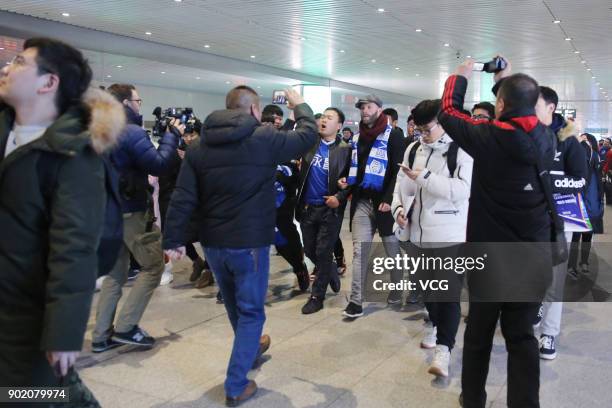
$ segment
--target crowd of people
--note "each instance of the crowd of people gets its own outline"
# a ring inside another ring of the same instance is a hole
[[[234,407],[254,396],[258,385],[246,376],[272,342],[263,332],[270,265],[270,245],[291,265],[299,291],[308,294],[300,312],[306,316],[323,310],[328,289],[338,294],[347,268],[351,271],[350,297],[342,315],[351,322],[364,315],[369,257],[377,232],[387,257],[395,258],[409,246],[423,249],[432,243],[443,243],[438,250],[453,251],[460,243],[570,242],[569,258],[557,259],[552,248],[540,263],[551,283],[538,302],[479,301],[478,295],[491,283],[478,274],[456,274],[459,289],[443,301],[432,300],[430,292],[389,291],[386,301],[390,306],[422,302],[429,322],[419,346],[435,351],[428,373],[446,378],[461,318],[460,291],[465,279],[471,293],[463,346],[460,404],[465,407],[485,407],[487,398],[485,390],[494,333],[499,320],[508,351],[508,407],[539,407],[540,359],[554,359],[561,327],[562,295],[566,276],[576,279],[588,273],[592,235],[603,232],[604,175],[612,168],[610,141],[578,133],[573,122],[555,113],[559,100],[556,91],[521,73],[513,74],[510,62],[495,74],[495,103],[481,102],[466,112],[463,101],[475,62],[467,60],[447,79],[441,99],[421,100],[410,113],[405,134],[398,126],[398,113],[375,95],[360,97],[355,105],[361,116],[357,131],[344,126],[345,112],[333,106],[316,115],[297,91],[286,89],[288,119],[278,105],[261,106],[260,95],[247,85],[236,86],[226,95],[226,106],[187,128],[181,120],[173,119],[155,144],[143,127],[142,100],[133,84],[115,84],[104,90],[91,88],[92,70],[79,50],[50,38],[33,38],[0,74],[0,236],[0,381],[2,386],[69,387],[72,402],[90,407],[100,406],[73,368],[83,343],[97,279],[104,275],[96,305],[91,350],[98,354],[126,344],[152,349],[156,340],[139,325],[169,260],[176,261],[187,255],[193,265],[190,280],[200,288],[216,284],[235,335],[225,383],[226,404]],[[587,213],[581,225],[560,219],[554,199],[561,196],[583,202]],[[347,221],[352,235],[352,267],[347,266],[340,233],[348,205]],[[140,270],[118,314],[117,307],[133,261]],[[158,176],[160,224],[156,223],[149,176]],[[405,272],[397,268],[390,271],[390,282],[399,284]],[[316,267],[310,272],[304,259],[308,258]]]

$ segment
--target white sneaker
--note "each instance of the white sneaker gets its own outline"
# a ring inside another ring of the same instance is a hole
[[[421,348],[428,349],[432,349],[436,347],[437,334],[437,330],[435,326],[430,326],[428,325],[425,331],[425,333],[423,339],[420,344]]]
[[[171,261],[165,265],[165,268],[161,278],[160,285],[161,286],[170,284],[173,280],[172,265]]]
[[[98,278],[97,278],[95,286],[95,292],[96,292],[100,291],[104,280],[107,276],[108,275],[105,275]]]
[[[450,356],[450,352],[447,346],[443,345],[437,345],[435,348],[434,356],[430,367],[428,373],[438,376],[443,377],[448,377],[449,373]]]

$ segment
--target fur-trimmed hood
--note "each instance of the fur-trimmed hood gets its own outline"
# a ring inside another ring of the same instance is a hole
[[[100,89],[92,88],[83,95],[83,103],[89,112],[89,118],[88,129],[91,141],[91,145],[97,153],[102,153],[110,149],[116,145],[123,130],[126,124],[126,119],[123,107],[112,95]]]
[[[83,96],[80,103],[72,106],[57,118],[45,132],[36,145],[37,147],[63,154],[72,155],[88,146],[93,149],[96,153],[101,154],[109,150],[116,145],[126,125],[126,119],[123,107],[112,95],[99,89],[90,88]],[[11,107],[0,103],[0,133],[6,137],[14,126],[15,112]]]
[[[561,115],[556,112],[553,116],[553,122],[550,127],[554,130],[557,135],[559,141],[562,142],[571,137],[575,137],[578,135],[576,127],[573,121],[567,120]]]

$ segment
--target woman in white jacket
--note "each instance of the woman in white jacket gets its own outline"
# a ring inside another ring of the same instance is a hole
[[[465,242],[473,160],[467,153],[457,147],[438,122],[437,117],[440,107],[440,100],[426,100],[419,103],[412,111],[413,118],[422,135],[421,141],[412,143],[405,152],[402,168],[397,177],[392,205],[396,234],[400,240],[407,241],[420,248],[445,247]],[[424,302],[433,325],[427,331],[421,344],[422,348],[435,348],[434,358],[428,373],[446,377],[448,373],[451,351],[454,345],[460,318],[460,306],[458,302]]]

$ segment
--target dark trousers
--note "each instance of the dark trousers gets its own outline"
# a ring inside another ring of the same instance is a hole
[[[342,220],[339,216],[337,210],[324,206],[307,206],[304,212],[301,222],[301,226],[304,242],[304,247],[306,255],[315,265],[318,272],[312,288],[312,295],[322,300],[324,299],[328,284],[333,279],[338,279],[338,272],[333,257],[334,247],[339,240],[340,227]]]
[[[570,248],[570,252],[568,262],[568,267],[576,269],[578,265],[578,254],[580,251],[580,264],[588,264],[588,261],[590,253],[593,234],[592,232],[574,232],[572,236],[572,240]],[[582,244],[579,243],[582,239]]]
[[[238,396],[244,391],[248,384],[247,373],[251,369],[256,358],[263,327],[266,318],[264,307],[268,284],[269,270],[269,247],[249,249],[236,249],[207,247],[204,251],[220,290],[228,316],[235,335],[225,383],[226,394],[233,397]]]
[[[425,302],[425,306],[428,312],[430,320],[437,330],[437,337],[436,344],[448,346],[449,351],[453,349],[460,321],[460,302]]]
[[[487,396],[485,386],[489,369],[489,363],[495,329],[499,318],[508,353],[507,380],[507,404],[509,408],[534,408],[539,407],[539,387],[540,365],[538,340],[534,336],[532,326],[538,312],[540,303],[498,303],[470,302],[468,323],[465,330],[462,375],[462,388],[464,408],[485,408]]]
[[[277,210],[277,217],[276,221],[277,227],[280,232],[285,238],[288,241],[286,245],[280,246],[275,246],[278,252],[291,266],[296,273],[303,269],[304,253],[300,237],[295,224],[293,221],[294,215],[295,202],[290,199],[286,199],[283,203]]]
[[[344,260],[344,250],[342,242],[340,238],[337,239],[334,249],[334,256],[336,260],[336,262],[340,267],[340,263]]]
[[[197,252],[193,243],[188,243],[185,245],[186,249],[186,254],[189,258],[191,261],[195,261],[200,258]]]

